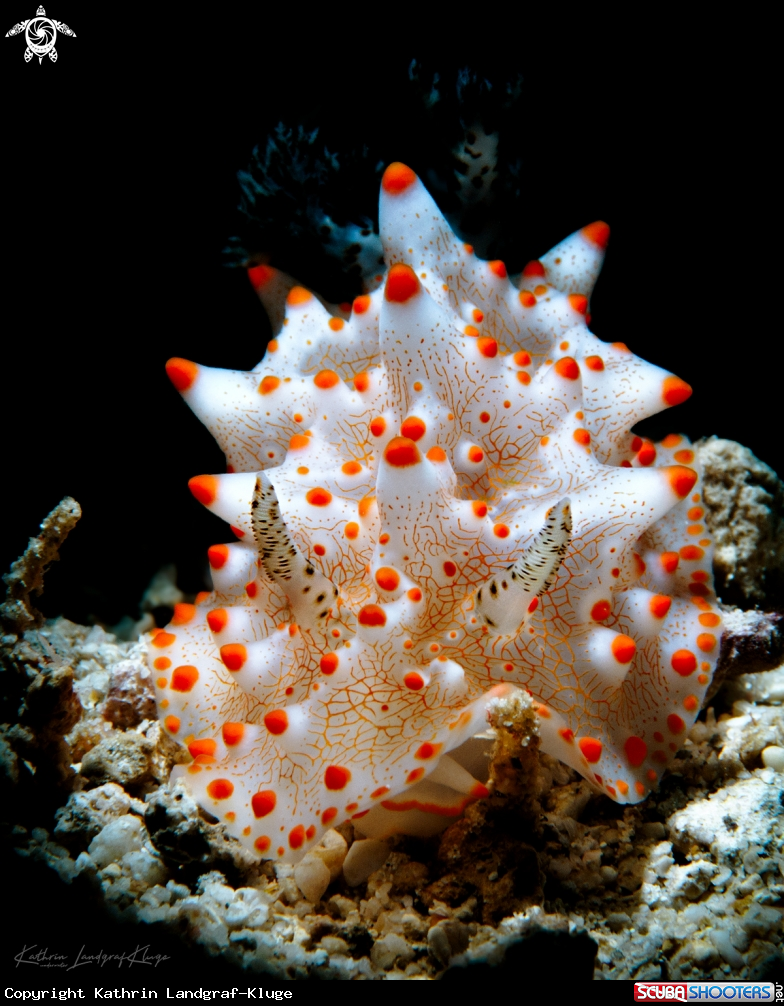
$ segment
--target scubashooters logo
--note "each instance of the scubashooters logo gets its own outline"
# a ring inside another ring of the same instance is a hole
[[[27,47],[24,53],[25,62],[30,62],[34,56],[38,56],[40,65],[44,56],[48,55],[52,62],[56,62],[58,55],[55,45],[58,31],[65,35],[76,37],[75,33],[64,23],[47,17],[43,6],[39,6],[35,17],[29,20],[18,23],[6,33],[6,38],[24,32],[27,43]]]

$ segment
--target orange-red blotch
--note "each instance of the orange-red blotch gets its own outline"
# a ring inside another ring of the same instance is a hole
[[[409,416],[402,423],[400,429],[400,435],[413,441],[417,441],[423,437],[426,431],[426,425],[424,421],[416,416]]]
[[[368,495],[361,499],[358,504],[358,512],[360,517],[365,518],[370,512],[376,501],[376,496]]]
[[[404,191],[412,185],[417,179],[415,172],[406,165],[401,162],[392,162],[386,169],[382,177],[382,189],[387,193],[391,195],[396,195]]]
[[[199,671],[195,666],[189,665],[182,665],[175,668],[172,674],[171,683],[172,690],[183,693],[189,693],[199,679]]]
[[[673,453],[674,460],[680,463],[688,465],[694,461],[694,451],[688,449],[684,449]]]
[[[616,661],[621,664],[627,664],[631,662],[636,652],[636,643],[631,637],[624,635],[620,635],[615,637],[611,645],[611,650]]]
[[[184,625],[189,623],[194,618],[196,611],[195,605],[186,603],[176,603],[174,606],[172,621],[172,625]]]
[[[411,267],[402,263],[397,263],[390,268],[387,278],[385,290],[385,297],[387,301],[397,303],[404,303],[420,292],[420,284],[418,278]]]
[[[340,383],[340,376],[334,371],[326,369],[320,371],[314,378],[314,385],[320,389],[326,390],[336,386]]]
[[[236,672],[242,668],[247,659],[247,652],[246,647],[242,644],[232,643],[220,647],[220,653],[221,659],[228,670]]]
[[[507,278],[507,270],[505,264],[502,260],[494,260],[488,262],[488,268],[495,276],[501,279]]]
[[[695,712],[699,706],[699,701],[696,695],[691,694],[684,697],[683,704],[684,708],[689,712]]]
[[[351,460],[343,464],[341,468],[342,472],[347,475],[354,475],[358,474],[363,470],[361,465],[358,461]]]
[[[541,262],[537,260],[532,260],[523,268],[522,275],[527,276],[538,276],[545,277],[545,269]]]
[[[720,616],[714,613],[703,613],[698,616],[699,623],[706,627],[717,627],[721,621]]]
[[[531,362],[531,358],[529,353],[525,351],[519,351],[514,354],[513,359],[514,364],[521,367],[528,366]]]
[[[255,291],[258,291],[274,274],[275,270],[267,265],[260,264],[247,269],[248,277]]]
[[[476,446],[472,446],[468,452],[468,459],[474,463],[478,463],[482,461],[484,457],[484,453],[480,447]]]
[[[196,364],[186,359],[174,357],[168,360],[166,367],[167,376],[178,391],[183,392],[189,390],[193,385],[198,375],[199,368]]]
[[[404,677],[404,684],[411,690],[417,691],[422,689],[426,683],[423,678],[417,671],[410,671]]]
[[[370,421],[369,427],[372,434],[377,437],[382,436],[386,429],[386,422],[383,417],[377,417]]]
[[[670,574],[674,573],[677,569],[679,564],[679,554],[675,552],[665,552],[658,558],[664,571]]]
[[[195,498],[201,503],[206,506],[212,505],[217,497],[218,485],[216,477],[211,475],[203,475],[191,478],[188,484],[190,490]]]
[[[704,598],[710,595],[711,591],[709,586],[707,584],[699,582],[693,582],[688,585],[688,591],[695,597]]]
[[[648,746],[642,738],[635,736],[630,736],[626,741],[624,745],[624,752],[630,765],[635,768],[639,767],[643,762],[647,756]]]
[[[188,743],[188,751],[193,759],[205,756],[209,758],[213,758],[217,747],[217,743],[214,739],[197,739]]]
[[[578,745],[589,764],[596,764],[601,758],[603,748],[600,740],[590,737],[585,737],[578,740]]]
[[[157,632],[152,640],[152,645],[159,649],[173,644],[176,640],[176,636],[172,633],[168,633],[161,629],[157,631]]]
[[[697,638],[697,647],[703,652],[707,653],[711,652],[715,649],[717,641],[715,635],[708,633],[700,633]]]
[[[412,588],[407,591],[407,595],[409,599],[415,602],[421,601],[422,597],[422,591],[418,588]]]
[[[331,765],[325,770],[324,781],[327,788],[332,791],[342,791],[351,779],[351,773],[347,768]]]
[[[368,604],[361,609],[358,616],[359,624],[371,627],[380,627],[386,625],[386,615],[380,606],[373,604]]]
[[[309,302],[313,296],[310,291],[300,286],[293,286],[290,290],[287,296],[286,301],[289,306],[298,306]]]
[[[254,846],[258,852],[263,853],[267,852],[269,850],[271,843],[271,839],[267,836],[259,836],[254,842]]]
[[[416,750],[414,757],[420,760],[427,760],[433,758],[439,753],[443,746],[442,744],[438,743],[425,742]]]
[[[678,497],[682,499],[687,496],[697,481],[697,474],[693,469],[681,466],[670,466],[665,469],[667,473],[671,487]]]
[[[304,844],[305,838],[305,829],[303,825],[297,825],[289,832],[288,841],[289,845],[292,850],[297,850]]]
[[[521,291],[519,298],[521,305],[525,308],[529,308],[535,306],[537,302],[537,300],[533,293],[529,291]]]
[[[344,320],[342,318],[334,317],[329,320],[328,325],[331,330],[336,332],[342,330],[345,324]]]
[[[603,621],[611,614],[611,604],[606,600],[600,600],[593,605],[591,611],[591,616],[594,621]]]
[[[245,591],[248,597],[253,598],[257,597],[258,590],[258,586],[256,581],[251,581],[246,584]]]
[[[380,567],[377,571],[375,575],[376,582],[381,589],[390,592],[394,591],[400,586],[400,577],[396,570],[390,567]]]
[[[228,612],[224,609],[220,608],[210,611],[207,615],[207,621],[211,631],[218,633],[224,630],[228,622]]]
[[[562,377],[571,380],[576,380],[580,375],[579,366],[573,357],[568,356],[559,359],[555,365],[556,372]]]
[[[692,545],[682,547],[679,551],[680,558],[690,561],[695,561],[704,558],[704,552],[701,547]]]
[[[263,377],[258,387],[259,394],[266,395],[271,393],[274,391],[280,386],[281,382],[279,378],[275,376],[268,376]]]
[[[674,652],[671,658],[671,665],[674,671],[681,676],[686,677],[692,674],[697,669],[697,660],[695,654],[689,650],[685,649],[681,649]]]
[[[153,661],[153,665],[156,670],[161,671],[167,670],[171,665],[172,661],[167,657],[158,657]]]
[[[672,406],[682,403],[692,395],[692,387],[676,376],[669,376],[663,380],[662,394],[664,400],[667,405]]]
[[[181,722],[179,718],[173,715],[170,715],[165,718],[164,723],[165,727],[170,733],[175,734],[180,730]]]
[[[338,813],[337,808],[333,807],[329,807],[323,812],[321,816],[321,820],[324,825],[328,825],[332,821],[334,820]]]
[[[339,663],[339,658],[337,654],[333,652],[328,652],[321,657],[320,662],[320,668],[321,672],[327,675],[331,675],[337,670]]]
[[[584,295],[580,294],[569,294],[568,297],[569,303],[573,310],[580,314],[585,315],[587,311],[588,301]]]
[[[445,561],[443,564],[444,573],[449,577],[454,577],[457,572],[457,567],[455,563],[451,561]]]
[[[280,735],[284,733],[288,727],[288,717],[286,711],[282,709],[269,711],[264,717],[264,723],[268,731],[274,735]]]
[[[603,221],[596,221],[582,228],[582,233],[585,238],[602,250],[606,249],[609,240],[610,232],[609,226]]]
[[[359,534],[359,525],[355,522],[348,522],[345,527],[344,533],[347,539],[353,540],[357,538]]]
[[[426,770],[422,767],[410,771],[406,778],[406,781],[409,785],[419,781],[423,776]]]
[[[245,727],[243,723],[239,722],[225,722],[222,728],[222,734],[224,742],[227,747],[235,746],[241,742],[245,732]]]
[[[507,525],[502,523],[498,523],[493,525],[493,532],[495,536],[501,538],[505,538],[509,536],[510,530]]]
[[[574,431],[573,436],[574,440],[579,444],[586,446],[590,443],[591,438],[589,432],[583,428],[579,428]]]
[[[352,309],[355,314],[363,314],[367,312],[371,305],[371,298],[367,295],[360,295],[354,299]]]
[[[649,599],[649,610],[654,617],[661,619],[665,617],[669,611],[672,603],[672,598],[665,595],[656,595]]]
[[[645,440],[638,454],[638,460],[641,466],[648,466],[652,465],[656,458],[656,450],[652,442],[648,440]]]
[[[477,339],[477,347],[481,355],[487,358],[495,358],[498,352],[498,345],[495,339],[488,337],[481,337]]]
[[[584,362],[589,369],[596,372],[600,372],[605,369],[603,359],[596,355],[592,355],[585,358]]]
[[[437,446],[434,446],[429,449],[426,456],[429,461],[438,463],[446,461],[446,454],[442,448]]]
[[[574,740],[574,732],[569,728],[560,728],[558,731],[559,734],[565,742],[571,744]]]
[[[320,507],[328,505],[332,500],[332,494],[327,490],[321,487],[316,487],[316,488],[309,490],[306,495],[306,499],[309,504]]]
[[[488,511],[488,507],[486,502],[482,500],[476,500],[472,502],[472,508],[473,512],[477,517],[481,518],[485,517]]]
[[[294,434],[289,441],[289,448],[292,450],[300,450],[306,448],[310,445],[310,438],[302,434]]]
[[[374,790],[371,794],[371,799],[378,799],[385,795],[390,791],[388,786],[382,786]]]
[[[685,721],[677,714],[673,713],[667,716],[667,722],[668,728],[671,733],[676,735],[682,733],[685,729]]]
[[[414,440],[404,436],[399,436],[393,438],[386,447],[384,454],[385,459],[391,466],[400,468],[407,467],[418,464],[421,460],[421,456]]]
[[[355,389],[359,392],[363,392],[367,391],[370,385],[368,373],[362,372],[355,375],[353,379]]]
[[[234,785],[230,780],[220,778],[212,781],[207,787],[207,792],[210,797],[216,800],[221,800],[230,798],[234,791]]]

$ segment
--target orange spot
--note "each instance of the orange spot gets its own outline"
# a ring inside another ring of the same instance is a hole
[[[334,387],[341,382],[338,374],[331,370],[326,369],[319,372],[314,378],[314,385],[320,389],[325,390]]]
[[[482,412],[479,417],[480,421],[483,423],[488,423],[490,420],[490,414],[486,412]]]
[[[303,825],[297,825],[289,832],[288,841],[289,845],[292,850],[297,850],[304,844],[305,838],[305,829]]]
[[[694,545],[689,545],[681,548],[679,553],[681,558],[685,560],[695,561],[703,558],[704,552],[702,548]]]
[[[422,591],[418,588],[412,588],[407,591],[408,598],[414,602],[419,602],[422,598]]]
[[[312,294],[306,289],[300,286],[293,286],[290,290],[287,296],[286,301],[289,306],[298,306],[308,303],[312,298]]]
[[[477,517],[482,518],[486,516],[488,509],[486,502],[482,500],[476,500],[472,502],[472,508],[473,512]]]
[[[529,291],[522,291],[519,295],[520,304],[525,308],[529,308],[535,306],[537,302],[536,297]]]
[[[242,644],[227,644],[220,647],[220,653],[221,659],[226,667],[231,671],[239,671],[247,660],[247,654],[246,647]]]
[[[643,445],[638,454],[638,461],[643,466],[648,466],[652,465],[656,458],[656,450],[652,442],[646,440]]]
[[[665,469],[667,473],[671,487],[677,496],[682,499],[687,496],[697,481],[697,473],[692,469],[680,466],[671,466]]]
[[[493,525],[493,532],[495,536],[501,538],[505,538],[509,536],[510,532],[508,526],[502,523],[498,523]]]
[[[402,468],[418,464],[421,460],[421,456],[414,440],[408,438],[404,436],[399,436],[392,439],[387,446],[384,453],[385,460],[392,466]]]
[[[365,518],[370,512],[376,501],[376,496],[364,496],[359,502],[358,507],[358,513],[361,518]]]
[[[375,417],[370,423],[370,430],[373,435],[377,437],[382,436],[386,429],[386,422],[383,417]]]
[[[273,339],[268,343],[267,350],[269,353],[273,353],[277,352],[278,348],[278,343],[277,339]]]
[[[345,527],[344,532],[346,538],[353,540],[357,538],[360,530],[359,525],[355,522],[348,522]]]
[[[522,384],[528,386],[531,382],[531,378],[527,371],[522,370],[517,373],[517,378],[518,382]]]
[[[362,295],[355,298],[353,302],[352,309],[355,314],[363,314],[367,312],[371,305],[371,298],[367,295]]]
[[[704,514],[704,511],[702,507],[693,507],[689,509],[687,515],[688,519],[692,521],[697,521],[701,520]]]
[[[497,355],[498,347],[496,340],[488,337],[480,337],[477,341],[477,347],[481,355],[487,358],[493,358]]]
[[[190,665],[182,665],[175,668],[172,674],[171,683],[172,690],[183,693],[189,693],[199,679],[199,673],[197,667]]]
[[[671,733],[676,735],[682,733],[685,729],[685,722],[679,715],[672,713],[667,718],[667,725]]]
[[[237,722],[227,722],[223,724],[222,731],[223,740],[226,746],[235,746],[240,743],[244,735],[245,727],[243,723]]]
[[[364,371],[355,375],[353,379],[355,389],[359,392],[364,392],[368,390],[370,383],[369,376]]]
[[[576,380],[580,374],[579,367],[574,358],[568,356],[560,359],[556,362],[555,367],[556,372],[562,377],[571,380]]]
[[[257,390],[263,395],[269,394],[275,390],[280,386],[281,382],[279,378],[274,376],[265,376],[260,383]]]
[[[474,463],[478,463],[482,461],[484,457],[484,453],[480,447],[476,446],[472,446],[468,452],[468,459]]]
[[[271,711],[264,716],[264,723],[269,732],[275,735],[282,735],[288,727],[288,717],[285,710],[279,709]]]
[[[327,675],[333,674],[336,670],[339,664],[339,657],[333,652],[328,652],[321,657],[320,664],[320,668],[321,672]]]
[[[658,558],[665,572],[671,574],[677,570],[679,563],[679,555],[675,552],[665,552]]]
[[[212,592],[206,591],[201,591],[196,594],[195,600],[195,604],[199,605],[210,598]]]
[[[352,777],[348,769],[338,766],[331,765],[326,768],[324,779],[326,787],[332,791],[338,791],[344,789]]]
[[[572,730],[568,728],[560,728],[558,731],[559,734],[565,742],[570,744],[573,743],[574,738],[574,734]]]
[[[604,221],[596,221],[582,228],[582,233],[585,238],[602,250],[606,249],[609,240],[610,232],[609,226]]]
[[[570,305],[575,312],[585,315],[587,311],[588,303],[587,299],[584,295],[578,294],[569,294],[568,298]]]
[[[418,441],[426,432],[426,423],[418,417],[414,416],[410,416],[405,419],[401,425],[400,430],[401,436],[409,439],[413,441]]]
[[[703,613],[698,616],[699,623],[706,627],[715,627],[719,625],[721,621],[720,617],[714,613]]]
[[[416,750],[414,757],[420,760],[428,760],[434,757],[439,753],[443,746],[441,743],[435,743],[425,742]]]
[[[317,544],[314,547],[314,553],[319,556],[324,556],[326,551],[323,545]]]
[[[707,653],[712,652],[716,645],[716,637],[709,633],[700,633],[697,638],[697,647],[703,652]]]
[[[258,291],[261,286],[265,285],[274,274],[275,270],[264,264],[259,265],[248,268],[247,273],[254,290]]]
[[[378,627],[386,625],[386,616],[382,608],[374,604],[365,605],[359,612],[358,619],[360,624],[371,627]]]
[[[606,600],[600,600],[594,604],[591,610],[591,618],[596,621],[603,621],[611,614],[611,604]]]
[[[385,290],[385,297],[387,301],[397,303],[405,303],[420,291],[420,283],[411,267],[405,264],[399,263],[391,267],[388,274]]]
[[[417,381],[415,381],[413,385],[414,391],[418,392],[422,390],[423,386],[421,382]]]
[[[538,606],[539,600],[537,597],[534,597],[529,604],[527,609],[529,613],[533,613]]]
[[[217,745],[216,741],[211,739],[192,740],[188,745],[188,750],[191,756],[195,759],[205,756],[209,758],[214,758]]]
[[[584,362],[589,369],[596,372],[600,372],[604,370],[604,363],[602,358],[596,355],[593,355],[586,357]]]
[[[155,669],[160,671],[167,670],[171,665],[172,661],[167,657],[158,657],[153,661],[153,665]]]
[[[589,764],[595,764],[600,760],[602,753],[602,743],[597,739],[589,737],[585,737],[578,741],[578,745]]]
[[[344,327],[345,323],[343,319],[336,317],[334,317],[329,320],[328,325],[331,330],[336,332],[341,330]]]
[[[526,264],[521,275],[528,276],[545,276],[545,269],[541,262],[537,260],[533,260]]]
[[[682,436],[675,434],[668,434],[662,441],[662,446],[670,449],[678,445],[682,440]]]
[[[446,461],[446,455],[442,448],[435,446],[429,449],[426,455],[427,459],[432,462],[439,463]]]
[[[616,567],[617,568],[612,568],[610,571],[612,576],[616,578],[620,575],[620,569]]]
[[[671,665],[674,671],[681,676],[686,677],[692,674],[697,669],[697,660],[694,654],[690,650],[684,649],[675,651],[671,658]]]
[[[629,788],[628,784],[624,781],[619,779],[620,780],[616,780],[616,784],[617,788],[620,792],[624,796],[628,794]]]
[[[251,581],[246,585],[245,590],[248,597],[253,598],[257,596],[258,591],[258,587],[256,581]]]
[[[223,631],[228,623],[228,614],[223,608],[213,610],[208,613],[207,618],[208,624],[211,630],[216,633]]]
[[[421,690],[425,684],[423,677],[417,671],[407,672],[404,678],[404,683],[408,689],[416,691]]]
[[[172,625],[182,625],[187,624],[192,620],[195,615],[196,610],[195,605],[184,603],[175,603],[172,621]]]
[[[294,434],[289,441],[289,446],[290,450],[300,450],[309,446],[310,442],[310,438],[302,434]]]
[[[654,595],[649,602],[649,609],[652,615],[657,618],[663,618],[667,615],[672,603],[671,597],[664,595]]]
[[[480,334],[478,329],[471,325],[467,325],[464,329],[464,334],[469,337],[473,338],[477,338]]]
[[[641,782],[637,781],[634,785],[635,786],[635,790],[639,796],[646,796],[646,788]]]
[[[231,530],[239,539],[245,536],[245,531],[233,525],[229,525]]]
[[[267,852],[271,844],[271,839],[267,836],[260,836],[254,841],[254,846],[258,852],[262,853]]]
[[[629,736],[624,745],[624,751],[627,759],[630,765],[635,768],[639,767],[646,758],[648,749],[646,743],[642,738],[635,736]]]
[[[218,482],[215,476],[209,475],[195,476],[188,481],[189,488],[195,498],[201,503],[206,506],[213,504],[217,496],[218,486]]]
[[[173,357],[165,364],[167,376],[178,391],[183,392],[188,390],[194,383],[198,374],[198,366],[189,360]]]
[[[614,799],[616,795],[616,791],[614,787],[609,784],[606,785],[606,790]]]
[[[531,361],[530,355],[524,351],[520,351],[514,354],[513,361],[516,365],[522,367],[530,365]]]
[[[631,443],[631,450],[635,453],[639,452],[644,442],[639,436],[635,436]]]
[[[234,785],[229,779],[214,779],[207,787],[207,792],[210,797],[216,800],[221,800],[230,798],[234,791]]]
[[[616,351],[626,353],[630,353],[630,351],[625,343],[621,342],[613,342],[611,345]]]
[[[423,767],[420,767],[411,771],[407,776],[406,781],[408,784],[412,784],[418,781],[424,776],[425,770]]]
[[[454,562],[448,561],[444,561],[443,567],[445,574],[449,577],[454,577],[457,572],[457,567]]]
[[[691,578],[693,581],[706,583],[709,579],[709,575],[706,571],[702,570],[696,570],[691,573]]]
[[[543,718],[547,719],[551,718],[551,713],[549,709],[543,705],[539,705],[536,710],[537,714]]]
[[[413,170],[401,162],[392,162],[386,169],[383,175],[381,184],[384,191],[391,195],[396,195],[404,191],[412,185],[418,179]]]
[[[385,532],[379,536],[379,543],[383,545],[387,544],[389,541],[389,534]]]
[[[175,734],[180,730],[181,722],[179,718],[173,715],[170,715],[165,718],[164,723],[165,727],[170,733]]]
[[[317,487],[308,491],[306,495],[306,499],[309,504],[320,507],[327,506],[332,500],[332,494],[327,490],[321,487]]]
[[[699,701],[696,695],[691,694],[684,697],[683,704],[684,708],[689,712],[695,712],[699,705]]]
[[[396,570],[390,567],[382,567],[377,570],[375,576],[376,582],[381,589],[387,591],[395,591],[399,586],[400,582],[400,578]]]
[[[484,313],[480,309],[474,308],[472,311],[472,318],[476,324],[480,324],[484,319]]]
[[[615,637],[611,645],[611,650],[616,661],[621,664],[627,664],[631,662],[636,652],[636,643],[631,637],[624,635],[620,635]]]
[[[589,445],[591,439],[590,434],[586,429],[579,428],[574,431],[573,436],[574,440],[579,444],[584,445]]]
[[[675,376],[670,376],[664,379],[662,391],[664,400],[667,405],[672,406],[679,404],[688,399],[692,394],[692,388],[685,382],[681,379]]]
[[[507,270],[504,262],[500,260],[494,260],[489,262],[488,263],[488,268],[494,275],[501,279],[507,278]]]

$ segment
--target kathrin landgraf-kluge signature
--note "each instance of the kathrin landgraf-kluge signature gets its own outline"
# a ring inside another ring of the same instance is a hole
[[[132,952],[106,953],[102,950],[95,953],[88,953],[84,944],[73,960],[67,955],[49,951],[49,947],[41,948],[37,945],[25,946],[14,958],[17,968],[21,965],[32,965],[48,968],[60,968],[68,971],[87,965],[96,965],[101,968],[108,964],[116,964],[120,969],[125,963],[130,967],[136,964],[158,967],[157,965],[172,958],[166,955],[151,953],[149,944],[144,946],[137,946]]]

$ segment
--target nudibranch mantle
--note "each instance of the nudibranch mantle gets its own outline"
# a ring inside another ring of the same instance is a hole
[[[720,620],[712,592],[711,543],[705,526],[698,463],[686,439],[673,434],[657,445],[630,432],[634,423],[690,396],[682,380],[634,356],[625,345],[603,343],[587,328],[589,298],[602,263],[610,229],[601,222],[582,228],[512,279],[501,261],[482,261],[454,235],[429,194],[409,167],[393,163],[382,180],[380,222],[387,269],[376,289],[348,305],[332,306],[270,266],[255,266],[248,273],[273,323],[273,338],[259,367],[247,373],[208,368],[177,358],[167,364],[169,377],[226,453],[228,473],[191,479],[194,497],[231,525],[236,540],[208,549],[215,590],[175,609],[173,622],[150,637],[149,652],[162,722],[169,735],[186,745],[194,761],[176,769],[201,805],[249,848],[268,858],[296,862],[329,827],[351,818],[366,835],[424,827],[422,820],[451,820],[487,790],[464,766],[455,749],[485,727],[487,702],[518,686],[536,701],[543,750],[565,762],[619,803],[637,803],[656,786],[698,713],[718,655]]]

